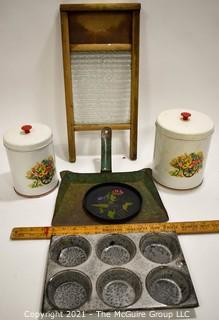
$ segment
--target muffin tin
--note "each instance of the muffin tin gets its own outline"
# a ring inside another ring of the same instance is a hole
[[[77,236],[72,235],[66,236],[53,237],[50,244],[42,308],[43,312],[55,311],[81,310],[88,312],[96,311],[133,310],[165,308],[193,307],[198,306],[198,302],[185,260],[176,233],[130,233],[126,234],[89,235]]]

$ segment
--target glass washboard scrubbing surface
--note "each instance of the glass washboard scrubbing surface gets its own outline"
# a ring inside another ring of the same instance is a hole
[[[109,52],[105,51],[99,52],[71,52],[71,65],[73,89],[74,117],[75,124],[90,124],[113,123],[130,123],[130,117],[131,73],[131,52]]]

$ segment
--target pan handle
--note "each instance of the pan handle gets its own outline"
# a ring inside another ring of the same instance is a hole
[[[101,172],[112,172],[111,155],[111,145],[112,131],[110,127],[104,127],[101,131]]]

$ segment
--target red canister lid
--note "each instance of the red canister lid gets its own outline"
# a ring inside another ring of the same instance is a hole
[[[213,133],[214,129],[214,125],[212,120],[205,114],[195,110],[185,109],[187,110],[177,109],[170,109],[164,111],[159,115],[157,119],[156,124],[163,134],[167,136],[175,139],[190,140],[201,140],[207,137]]]
[[[18,151],[33,151],[44,147],[48,145],[52,140],[52,133],[50,128],[43,124],[36,123],[32,124],[27,124],[18,126],[8,130],[4,135],[3,140],[4,144],[6,148]]]

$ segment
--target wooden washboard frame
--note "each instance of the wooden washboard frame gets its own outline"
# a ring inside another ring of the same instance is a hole
[[[138,113],[138,87],[139,65],[139,27],[140,3],[115,3],[111,4],[64,4],[60,6],[61,20],[62,38],[63,58],[65,93],[67,122],[69,157],[69,162],[76,162],[75,139],[75,131],[99,130],[106,126],[116,130],[130,130],[130,159],[135,160],[137,157],[137,135]],[[131,55],[131,77],[130,100],[130,121],[127,123],[117,123],[79,124],[74,122],[74,114],[72,81],[71,60],[71,53],[76,51],[129,51]],[[92,19],[96,19],[93,27],[92,23]],[[89,25],[92,25],[92,30],[89,30]],[[115,28],[115,21],[118,21]]]

